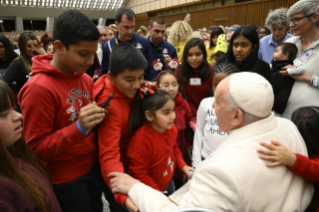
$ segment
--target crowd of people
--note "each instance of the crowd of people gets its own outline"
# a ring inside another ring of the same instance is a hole
[[[79,212],[101,212],[107,205],[112,212],[163,212],[193,207],[218,211],[319,211],[319,100],[318,96],[319,78],[316,63],[319,58],[319,0],[300,0],[289,8],[278,8],[270,11],[265,21],[265,26],[258,27],[254,25],[210,26],[193,31],[190,17],[174,22],[170,28],[161,17],[153,17],[148,26],[135,29],[136,21],[134,12],[130,8],[123,6],[116,11],[114,24],[108,26],[96,25],[86,16],[79,11],[69,10],[62,13],[55,21],[53,33],[44,33],[38,38],[33,32],[25,31],[10,40],[0,33],[0,211]]]

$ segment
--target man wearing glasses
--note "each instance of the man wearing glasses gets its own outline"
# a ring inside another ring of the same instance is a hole
[[[273,55],[278,45],[285,42],[285,41],[290,38],[294,36],[288,33],[288,27],[290,23],[290,21],[286,15],[287,13],[287,8],[280,8],[273,11],[270,11],[266,19],[265,24],[269,30],[270,28],[271,30],[271,34],[262,38],[260,41],[259,56],[259,58],[270,64],[273,58]]]

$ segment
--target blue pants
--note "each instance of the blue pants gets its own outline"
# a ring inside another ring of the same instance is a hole
[[[173,179],[171,180],[169,185],[165,191],[166,191],[168,192],[164,194],[167,196],[168,196],[172,194],[173,193],[174,193],[175,188],[174,190],[175,185],[174,187],[174,183]]]

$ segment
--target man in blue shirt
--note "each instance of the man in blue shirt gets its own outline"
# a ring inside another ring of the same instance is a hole
[[[114,37],[106,43],[104,44],[103,49],[102,70],[101,75],[107,74],[109,67],[109,61],[110,55],[112,51],[112,47],[117,44],[123,42],[127,42],[131,44],[141,51],[142,54],[144,55],[148,62],[148,68],[145,72],[144,79],[148,80],[152,80],[156,78],[157,72],[153,69],[152,64],[153,60],[152,50],[148,40],[140,35],[134,34],[135,22],[135,14],[130,8],[122,6],[116,12],[115,18],[116,20],[115,24],[118,28],[118,32],[115,37]]]
[[[259,54],[259,58],[270,64],[273,58],[273,55],[278,45],[285,42],[285,41],[294,36],[287,32],[290,21],[286,15],[287,11],[287,8],[280,8],[273,11],[270,11],[266,19],[265,24],[269,29],[271,29],[272,34],[264,37],[260,40]]]
[[[178,58],[175,47],[169,43],[163,40],[163,35],[165,32],[165,23],[163,19],[156,17],[158,18],[154,18],[150,21],[150,25],[148,28],[150,35],[148,38],[149,41],[152,49],[154,61],[159,59],[162,64],[163,64],[162,69],[163,70],[173,70],[168,65],[171,60],[175,58],[178,59]]]

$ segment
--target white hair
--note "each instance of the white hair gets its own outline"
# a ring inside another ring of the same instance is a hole
[[[304,15],[318,14],[319,12],[319,0],[300,0],[290,7],[287,13],[287,17],[290,18],[294,15],[303,11]],[[316,23],[317,28],[319,28],[319,19]],[[310,21],[312,17],[309,17]]]
[[[98,25],[97,27],[100,31],[100,29],[105,29],[108,33],[108,28],[106,26],[102,25]]]
[[[265,25],[268,29],[272,29],[274,27],[279,24],[282,24],[288,27],[290,25],[290,21],[287,16],[287,13],[288,9],[286,8],[281,8],[274,10],[270,10],[267,17],[265,21]]]
[[[231,95],[230,91],[228,88],[227,90],[224,94],[224,99],[226,99],[228,103],[228,109],[229,111],[235,109],[239,109],[243,112],[244,118],[244,124],[246,125],[260,120],[263,119],[263,118],[255,116],[245,111],[241,108],[239,106],[235,101]]]

